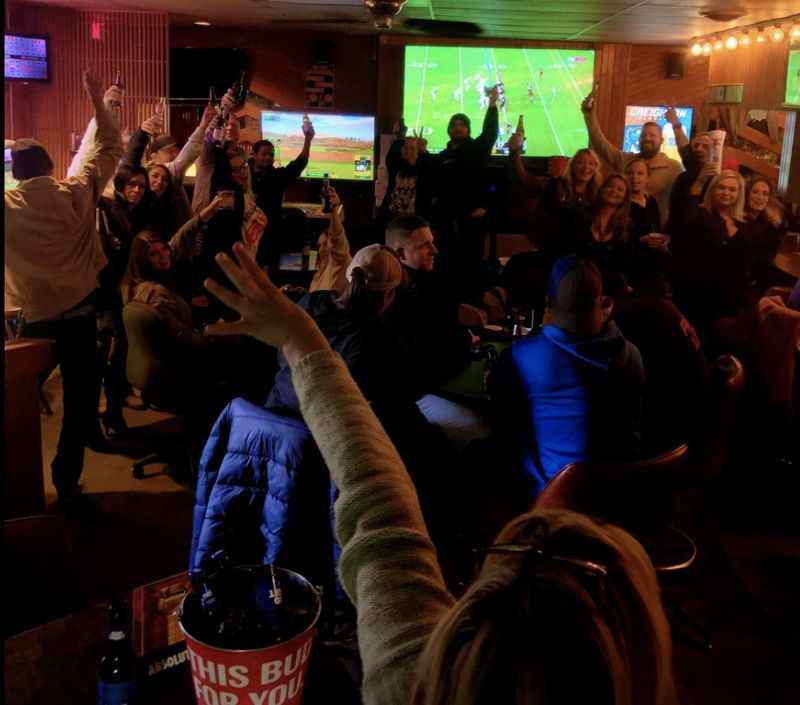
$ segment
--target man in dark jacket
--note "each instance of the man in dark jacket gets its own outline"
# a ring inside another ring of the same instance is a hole
[[[284,194],[288,187],[298,179],[308,163],[311,144],[315,134],[311,121],[304,121],[302,128],[304,136],[303,147],[297,158],[282,167],[274,167],[275,147],[269,140],[260,140],[253,145],[252,156],[249,162],[252,189],[256,197],[257,205],[266,214],[268,221],[268,229],[262,238],[258,256],[259,262],[265,262],[271,253],[266,252],[265,248],[269,242],[275,245],[280,236],[282,203]]]
[[[711,146],[711,141],[708,133],[702,132],[695,135],[689,144],[682,132],[677,129],[678,122],[674,127],[676,138],[681,137],[678,141],[680,155],[685,171],[678,175],[673,185],[670,197],[670,216],[667,228],[668,232],[673,233],[684,227],[686,215],[693,207],[702,202],[711,179],[717,172],[716,165],[708,163],[708,157]]]
[[[498,89],[495,85],[488,94],[489,106],[486,113],[481,134],[476,138],[470,137],[471,126],[469,116],[460,113],[452,116],[448,126],[449,144],[436,158],[436,183],[438,192],[434,212],[434,224],[437,232],[443,273],[463,297],[471,297],[480,293],[483,251],[484,217],[486,213],[485,188],[485,170],[498,133]]]
[[[397,254],[403,266],[406,278],[405,286],[399,287],[395,302],[385,315],[387,324],[405,344],[411,362],[409,369],[416,369],[415,379],[418,383],[417,393],[421,395],[432,391],[459,372],[468,363],[471,345],[471,336],[467,330],[459,326],[460,305],[454,293],[434,270],[435,257],[438,252],[428,222],[419,216],[407,215],[394,219],[386,229],[386,242]],[[464,306],[476,313],[475,325],[481,324],[479,311],[470,306]]]
[[[594,264],[570,256],[557,260],[552,271],[548,291],[548,307],[542,332],[515,343],[501,358],[491,380],[492,396],[498,411],[498,431],[506,437],[505,448],[509,448],[528,474],[534,497],[567,464],[579,461],[627,460],[636,457],[639,451],[644,373],[639,350],[624,338],[610,318],[612,300],[602,295],[602,278]]]

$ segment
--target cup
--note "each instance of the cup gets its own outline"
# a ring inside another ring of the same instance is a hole
[[[303,616],[297,623],[297,633],[288,635],[279,643],[255,645],[248,649],[236,649],[214,646],[213,637],[203,628],[204,615],[199,594],[195,592],[188,593],[181,604],[178,624],[186,639],[196,697],[197,705],[247,705],[251,703],[279,703],[283,705],[301,705],[311,652],[321,611],[321,600],[318,592],[307,579],[292,571],[274,567],[275,574],[280,582],[284,609],[303,606]],[[254,576],[262,576],[269,566],[248,567]]]
[[[726,136],[726,132],[723,130],[714,130],[709,132],[709,136],[711,140],[711,145],[708,156],[708,162],[714,164],[718,174],[722,169],[724,143]]]

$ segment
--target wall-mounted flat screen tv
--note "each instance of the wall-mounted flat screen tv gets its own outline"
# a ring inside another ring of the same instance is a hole
[[[594,69],[594,50],[429,46],[409,46],[405,48],[404,98],[403,117],[409,129],[423,130],[430,151],[435,152],[445,148],[448,141],[447,128],[450,117],[457,112],[470,116],[472,137],[480,133],[488,102],[487,89],[498,84],[502,89],[499,103],[499,132],[493,152],[498,155],[506,153],[504,146],[517,125],[519,116],[524,115],[525,138],[524,153],[528,156],[570,156],[589,142],[580,106],[583,99],[592,89]]]
[[[345,114],[307,113],[314,126],[315,133],[308,165],[302,175],[307,178],[327,178],[339,180],[371,181],[374,175],[374,157],[375,125],[373,116]],[[302,131],[303,112],[261,111],[261,129],[262,139],[270,140],[275,148],[275,166],[285,165],[297,157],[302,149],[304,138]]]
[[[789,51],[787,70],[785,95],[784,102],[787,107],[800,107],[800,48],[791,48]]]
[[[622,149],[626,152],[639,152],[639,138],[643,124],[647,122],[656,122],[662,127],[663,139],[662,151],[671,158],[681,161],[672,127],[665,119],[666,108],[662,106],[626,106],[625,124]],[[693,115],[693,107],[675,107],[687,138],[691,139],[691,135]]]
[[[44,37],[5,34],[4,52],[5,56],[5,80],[44,81],[49,81],[48,50],[48,40]]]

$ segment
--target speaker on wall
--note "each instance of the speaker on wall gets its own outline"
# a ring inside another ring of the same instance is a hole
[[[684,77],[686,64],[686,54],[679,52],[671,52],[666,55],[666,75],[667,79],[683,79]]]

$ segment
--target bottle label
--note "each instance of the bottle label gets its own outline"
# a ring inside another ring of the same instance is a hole
[[[109,683],[98,679],[98,705],[133,705],[136,691],[136,685],[135,681],[131,681],[120,683]]]

